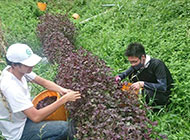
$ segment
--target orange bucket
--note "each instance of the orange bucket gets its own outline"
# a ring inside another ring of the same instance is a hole
[[[51,114],[46,118],[43,120],[54,121],[58,120],[62,120],[66,121],[68,117],[68,112],[65,108],[63,104],[62,106],[57,109],[56,111]],[[47,97],[49,97],[56,96],[58,101],[59,98],[60,100],[60,94],[56,92],[47,90],[44,91],[40,93],[34,98],[32,102],[34,105],[35,108],[39,102],[40,101]]]
[[[37,3],[38,8],[42,11],[45,11],[47,6],[47,4],[46,3],[38,2]]]

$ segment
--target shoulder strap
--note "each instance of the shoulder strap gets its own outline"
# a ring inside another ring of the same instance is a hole
[[[12,120],[12,116],[11,111],[9,107],[9,105],[6,99],[6,98],[2,92],[0,88],[0,96],[2,97],[0,97],[2,100],[2,102],[5,108],[8,110],[9,114],[9,120],[11,121]]]

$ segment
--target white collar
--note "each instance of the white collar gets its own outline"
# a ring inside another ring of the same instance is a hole
[[[150,63],[150,59],[151,59],[149,55],[146,55],[146,58],[144,66],[146,69],[148,67]]]

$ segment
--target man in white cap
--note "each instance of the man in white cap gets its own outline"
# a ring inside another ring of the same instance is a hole
[[[69,89],[66,89],[58,85],[35,74],[31,69],[42,59],[38,55],[34,54],[30,47],[25,44],[16,43],[10,46],[7,51],[6,57],[8,66],[3,70],[0,79],[0,130],[3,136],[8,140],[36,140],[40,139],[44,140],[46,139],[55,140],[63,140],[68,138],[68,137],[72,138],[69,133],[69,122],[63,121],[44,121],[42,120],[52,113],[58,108],[67,102],[71,101],[75,101],[81,98],[80,93]],[[42,86],[49,90],[57,92],[63,95],[60,99],[49,105],[41,109],[37,110],[33,105],[31,101],[30,92],[27,83],[28,81],[33,82]]]

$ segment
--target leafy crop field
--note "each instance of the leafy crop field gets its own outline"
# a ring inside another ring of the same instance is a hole
[[[190,68],[190,47],[188,46],[190,43],[190,0],[161,0],[157,1],[153,0],[104,0],[106,1],[96,0],[44,0],[47,4],[47,9],[43,12],[38,9],[37,4],[37,0],[5,0],[0,2],[0,20],[1,34],[4,38],[4,42],[8,46],[13,43],[19,42],[26,43],[33,48],[34,52],[43,57],[42,45],[37,35],[37,27],[39,23],[39,18],[46,13],[59,14],[67,14],[71,21],[76,27],[76,31],[77,33],[72,43],[77,47],[82,47],[106,62],[106,66],[110,67],[113,71],[113,76],[125,70],[129,66],[124,55],[124,51],[129,43],[134,42],[140,42],[145,46],[147,53],[152,57],[158,58],[164,61],[169,68],[175,81],[175,87],[171,96],[172,103],[166,108],[161,109],[160,112],[154,113],[150,112],[146,115],[153,121],[158,121],[158,125],[154,129],[167,136],[169,140],[190,140],[190,134],[190,76],[189,72]],[[44,77],[51,80],[54,80],[57,69],[57,64],[44,64],[42,63],[35,67],[35,72]],[[33,90],[34,95],[40,92],[41,87],[34,87]],[[72,13],[78,13],[81,17],[78,19],[72,19]],[[4,68],[5,64],[0,63],[0,71]],[[4,60],[3,56],[1,59]]]

